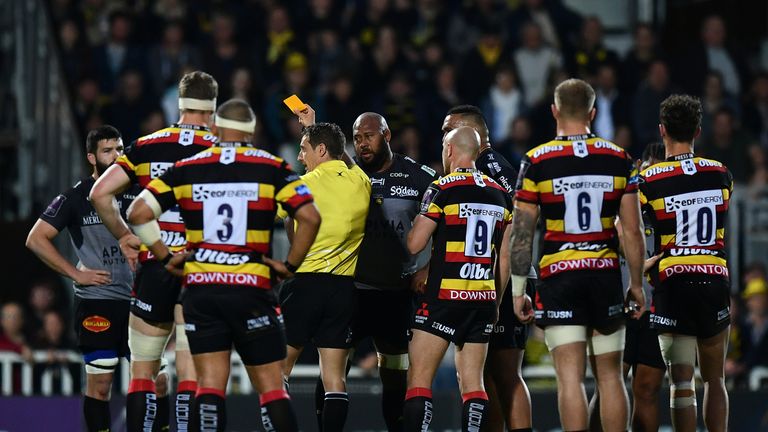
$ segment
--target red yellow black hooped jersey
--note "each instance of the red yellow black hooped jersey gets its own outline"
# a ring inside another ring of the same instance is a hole
[[[216,142],[216,138],[208,128],[194,125],[174,124],[169,127],[139,138],[129,146],[124,155],[118,158],[116,162],[127,173],[133,185],[137,184],[144,188],[149,184],[151,180],[160,176],[177,161],[190,157],[210,147]],[[163,213],[159,219],[162,240],[169,247],[172,252],[182,251],[186,245],[184,230],[184,223],[178,207],[172,207]],[[153,257],[146,246],[142,244],[140,249],[139,260],[143,262]]]
[[[265,151],[245,146],[240,143],[221,143],[222,147],[214,147],[178,162],[161,177],[153,179],[146,188],[157,198],[163,210],[179,205],[186,229],[187,248],[194,252],[184,266],[184,281],[187,286],[199,285],[216,286],[249,286],[267,290],[271,288],[271,269],[263,263],[262,257],[270,253],[273,226],[278,203],[292,216],[298,208],[314,200],[305,182],[283,160]]]
[[[725,226],[733,182],[732,175],[722,163],[688,154],[676,155],[641,172],[640,187],[640,201],[646,216],[650,219],[655,231],[655,251],[664,253],[650,276],[653,281],[662,281],[672,276],[690,274],[706,274],[729,279],[725,245]]]
[[[632,159],[624,149],[593,134],[573,136],[560,136],[529,151],[522,160],[515,199],[540,206],[544,233],[542,237],[540,265],[540,275],[542,279],[572,271],[593,270],[619,271],[618,240],[614,220],[619,211],[621,199],[625,193],[636,193],[638,178]]]
[[[453,305],[461,305],[473,307],[495,305],[496,296],[495,283],[495,266],[505,227],[511,221],[512,199],[505,189],[489,177],[482,174],[477,170],[457,170],[433,182],[424,194],[420,214],[438,223],[432,238],[432,252],[425,295],[427,300],[449,301]]]

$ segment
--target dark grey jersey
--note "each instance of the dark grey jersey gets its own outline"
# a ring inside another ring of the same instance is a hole
[[[367,174],[371,181],[371,199],[364,238],[359,253],[355,279],[356,287],[364,289],[395,290],[407,288],[410,276],[429,262],[431,251],[429,247],[417,255],[411,257],[406,245],[408,233],[411,229],[414,218],[419,214],[421,198],[429,186],[436,178],[434,170],[400,154],[394,154],[391,166],[385,171]]]
[[[130,300],[134,277],[122,253],[118,242],[103,224],[87,197],[96,180],[90,176],[83,179],[72,188],[55,198],[40,217],[59,231],[68,229],[72,242],[79,260],[77,266],[92,269],[109,271],[112,282],[108,285],[98,286],[82,286],[74,283],[75,294],[82,299]],[[136,194],[133,190],[129,191],[117,197],[117,202],[124,217],[127,209]]]
[[[645,227],[646,253],[646,259],[654,256],[655,243],[654,238],[654,232],[653,228],[650,224],[648,218],[644,217]],[[628,290],[629,285],[629,269],[626,260],[623,255],[620,258],[620,265],[622,276],[622,280],[624,284],[625,294]],[[647,275],[643,275],[643,290],[645,295],[646,307],[650,309],[651,304],[653,287],[650,284],[648,280]]]

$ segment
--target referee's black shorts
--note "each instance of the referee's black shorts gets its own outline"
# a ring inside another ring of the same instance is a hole
[[[410,328],[414,302],[413,292],[407,288],[399,290],[384,290],[364,289],[356,288],[357,299],[356,314],[353,324],[353,337],[355,345],[366,337],[372,337],[379,351],[385,354],[393,354],[406,353],[408,349],[409,339],[408,333]],[[389,352],[382,349],[384,346],[394,352]]]
[[[284,316],[288,344],[295,347],[302,347],[311,341],[317,348],[335,348],[344,349],[352,347],[352,325],[354,314],[356,290],[351,276],[342,276],[324,273],[297,273],[294,278],[283,283],[279,295],[281,308]]]

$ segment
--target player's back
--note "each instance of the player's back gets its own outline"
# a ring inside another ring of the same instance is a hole
[[[312,201],[312,197],[303,181],[293,172],[285,161],[262,150],[239,146],[235,147],[214,147],[178,162],[165,176],[148,185],[161,203],[166,199],[175,199],[179,204],[186,228],[187,247],[195,252],[185,264],[185,280],[187,285],[244,285],[267,289],[271,288],[269,267],[262,263],[262,256],[269,254],[273,226],[278,201],[292,213],[302,205]]]
[[[664,254],[658,265],[658,279],[663,280],[673,275],[690,273],[709,274],[728,278],[724,240],[727,214],[732,187],[732,175],[722,163],[684,153],[647,168],[641,173],[640,200],[655,229],[655,250]]]
[[[134,185],[138,184],[143,188],[147,186],[151,180],[160,176],[178,161],[192,156],[210,147],[215,143],[216,138],[207,127],[182,124],[175,124],[139,138],[128,147],[123,155],[116,160],[116,164],[122,167]],[[164,212],[158,220],[161,230],[162,239],[172,252],[179,252],[185,248],[184,222],[180,215],[178,208],[174,207]],[[151,257],[148,248],[142,244],[140,250],[139,259],[143,262]]]
[[[425,195],[422,207],[422,215],[435,221],[438,225],[433,238],[433,254],[430,263],[426,292],[427,298],[449,301],[454,305],[477,307],[495,305],[496,296],[494,275],[497,252],[500,246],[505,225],[511,220],[511,198],[504,188],[477,170],[459,170],[451,173],[435,181]]]
[[[618,238],[614,224],[623,194],[635,192],[637,188],[637,176],[631,157],[624,149],[592,134],[573,136],[560,136],[529,151],[523,159],[516,200],[539,205],[544,226],[544,232],[540,263],[540,277],[544,278],[570,271],[593,270],[605,270],[618,271]]]

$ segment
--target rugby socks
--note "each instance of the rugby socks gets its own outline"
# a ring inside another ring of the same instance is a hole
[[[197,385],[196,381],[182,381],[178,383],[175,401],[175,413],[176,431],[181,432],[189,430],[189,426],[191,410],[194,402]]]
[[[88,432],[109,432],[111,428],[111,416],[109,406],[109,401],[104,401],[86,396],[85,395],[83,406],[84,416],[86,423]]]
[[[405,402],[403,410],[403,418],[404,430],[407,432],[416,432],[427,431],[432,420],[433,412],[432,391],[428,388],[421,388],[417,387],[406,390]]]
[[[385,369],[380,369],[380,374],[382,382],[382,411],[385,422],[389,431],[403,431],[403,409],[407,387],[407,371],[403,370]]]
[[[288,394],[286,390],[275,390],[260,395],[261,414],[262,422],[265,432],[298,432],[298,427],[296,417]]]
[[[168,395],[164,396],[158,396],[157,403],[158,406],[157,411],[157,416],[155,424],[155,430],[161,432],[170,432],[170,399]]]
[[[344,392],[326,392],[324,396],[324,403],[322,415],[322,432],[340,432],[343,430],[346,420],[348,411],[349,401],[348,393]]]
[[[196,427],[194,430],[205,431],[224,431],[226,427],[226,420],[225,395],[224,391],[211,388],[198,388],[193,405],[193,414],[194,418],[191,423]]]
[[[487,417],[488,405],[488,394],[484,391],[476,391],[462,394],[463,407],[462,410],[462,430],[463,432],[484,430]]]
[[[155,384],[152,380],[144,379],[132,379],[130,382],[128,392],[126,399],[127,423],[127,428],[128,432],[142,432],[146,430],[153,430],[158,414],[158,405]]]
[[[323,428],[322,414],[325,401],[325,390],[322,382],[322,378],[318,376],[315,389],[315,405],[318,430],[322,432]]]

